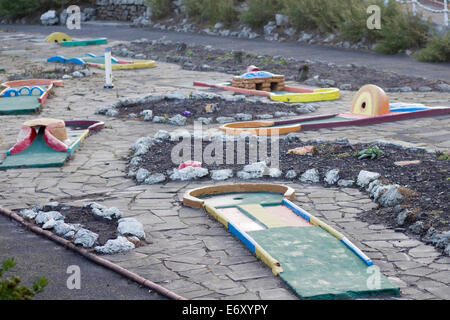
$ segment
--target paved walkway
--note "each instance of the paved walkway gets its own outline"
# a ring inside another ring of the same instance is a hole
[[[309,59],[345,65],[350,63],[388,71],[393,71],[407,75],[442,80],[450,82],[450,63],[425,63],[419,62],[405,55],[385,55],[348,49],[336,48],[324,46],[285,42],[281,43],[257,39],[252,40],[227,37],[220,37],[190,33],[181,33],[144,28],[132,28],[126,25],[108,25],[101,21],[83,24],[81,30],[70,30],[71,37],[78,38],[106,37],[110,40],[123,40],[130,41],[143,38],[154,40],[164,37],[168,40],[177,41],[182,41],[187,43],[203,45],[211,45],[216,48],[227,50],[245,50],[252,53],[259,54],[278,55],[306,60]],[[4,30],[31,33],[40,37],[44,37],[54,31],[69,32],[65,26],[8,25],[0,26]]]
[[[144,224],[150,244],[127,253],[108,257],[114,262],[188,298],[197,299],[297,299],[286,285],[217,222],[201,211],[182,207],[180,200],[187,189],[212,182],[171,182],[164,185],[136,186],[132,180],[125,178],[125,167],[130,145],[140,136],[153,136],[159,129],[174,130],[171,126],[131,120],[123,120],[94,115],[96,108],[116,101],[117,97],[136,97],[151,92],[165,92],[180,89],[188,93],[198,89],[191,86],[193,80],[222,81],[229,79],[229,75],[218,73],[201,73],[183,70],[177,65],[159,63],[156,69],[114,72],[114,90],[103,90],[104,77],[102,70],[92,69],[96,74],[88,78],[67,80],[63,88],[57,88],[43,109],[41,116],[68,119],[98,119],[106,122],[106,129],[89,137],[68,163],[60,168],[46,168],[0,171],[0,205],[13,209],[42,204],[52,199],[69,204],[78,204],[92,200],[111,206],[116,206],[127,216],[135,217]],[[367,196],[355,189],[324,188],[320,186],[289,183],[297,192],[296,202],[341,231],[364,250],[390,279],[400,285],[403,299],[450,299],[450,258],[441,256],[434,248],[380,225],[370,225],[357,219],[357,214],[376,206]],[[365,127],[344,128],[305,132],[305,138],[334,139],[346,136],[352,142],[384,139],[442,150],[449,150],[450,117],[438,117]],[[49,69],[54,68],[41,62],[52,54],[76,55],[80,48],[66,48],[44,43],[30,43],[9,38],[10,34],[0,34],[1,46],[18,49],[29,48],[20,56],[0,56],[0,62],[10,73],[39,66]],[[2,128],[0,132],[0,160],[15,140],[22,122],[35,116],[23,115],[2,117]],[[422,102],[432,105],[448,105],[450,94],[432,93],[401,93],[389,94],[392,101]],[[348,109],[354,92],[342,92],[342,98],[338,101],[318,103],[318,114],[340,112]],[[90,49],[96,53],[102,52],[104,45]]]

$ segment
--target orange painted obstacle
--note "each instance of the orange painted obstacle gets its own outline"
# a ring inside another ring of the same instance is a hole
[[[413,104],[415,105],[389,104],[389,100],[385,92],[377,86],[369,84],[361,87],[354,97],[350,108],[350,112],[339,114],[331,114],[305,118],[299,118],[275,121],[249,121],[228,123],[221,126],[220,130],[230,134],[238,135],[243,132],[248,132],[255,135],[280,135],[303,130],[308,130],[357,125],[366,125],[424,117],[450,114],[450,107],[428,107],[421,105]]]

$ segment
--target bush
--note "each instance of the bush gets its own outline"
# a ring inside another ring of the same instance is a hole
[[[427,43],[426,47],[416,52],[412,57],[423,62],[450,62],[450,32],[447,32],[443,37],[433,36]]]
[[[237,10],[235,8],[235,4],[236,4],[234,0],[219,0],[221,1],[213,0],[185,0],[186,10],[189,16],[196,18],[202,23],[207,23],[214,24],[218,22],[221,22],[227,25],[229,25],[237,20],[238,14]]]
[[[242,12],[240,16],[240,20],[244,23],[249,25],[253,27],[260,27],[266,24],[270,21],[273,20],[276,13],[280,13],[284,7],[282,0],[250,0],[248,3],[248,10]]]
[[[172,0],[146,0],[147,3],[152,10],[152,18],[159,19],[163,18],[169,15],[172,11]]]
[[[376,51],[380,53],[389,54],[395,54],[401,50],[420,48],[426,44],[430,27],[427,22],[422,21],[421,15],[413,16],[411,12],[404,13],[400,11],[402,9],[397,9],[399,11],[386,19],[386,21],[382,21],[382,26],[380,32],[380,39],[377,43]]]
[[[38,1],[34,0],[0,0],[0,16],[11,19],[16,19],[21,18],[27,16],[36,12],[42,12],[43,13],[47,10],[52,9],[58,9],[68,4],[73,4],[74,1],[70,2],[69,0],[42,0]]]
[[[47,279],[43,277],[38,278],[38,280],[33,284],[32,289],[30,289],[24,286],[20,285],[20,278],[17,276],[13,276],[9,279],[4,280],[2,279],[4,272],[14,267],[16,263],[13,258],[9,258],[3,262],[0,268],[0,300],[30,300],[37,294],[42,292],[48,283]]]

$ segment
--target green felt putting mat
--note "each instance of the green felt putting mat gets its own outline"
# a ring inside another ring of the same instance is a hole
[[[77,130],[69,131],[67,133],[69,139],[74,142],[71,146],[71,153],[57,151],[48,146],[44,141],[43,134],[39,134],[28,148],[19,153],[7,156],[1,164],[0,162],[0,170],[24,167],[34,168],[39,167],[47,167],[62,166],[71,154],[78,146],[77,140],[84,132],[84,130]]]
[[[94,45],[103,44],[107,43],[107,38],[99,38],[97,39],[82,40],[74,41],[62,41],[61,44],[63,46],[79,46]]]
[[[38,100],[39,96],[33,95],[35,96],[26,96],[4,97],[0,97],[0,114],[6,115],[13,114],[19,114],[32,113],[36,112],[40,109],[41,105]]]
[[[240,205],[250,204],[273,205],[277,205],[282,203],[283,195],[279,193],[269,192],[237,192],[235,193],[229,193],[217,195],[209,195],[199,196],[199,198],[203,199],[209,203],[216,208],[223,208],[236,207]]]
[[[339,240],[318,226],[309,227],[284,227],[248,232],[251,237],[275,259],[279,261],[284,271],[278,275],[303,299],[340,299],[379,295],[399,295],[399,289],[380,273],[375,273],[376,267],[370,267]]]

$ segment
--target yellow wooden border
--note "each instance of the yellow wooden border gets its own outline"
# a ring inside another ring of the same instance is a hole
[[[323,88],[319,89],[315,89],[313,93],[298,93],[276,94],[271,94],[269,99],[276,101],[289,102],[291,103],[304,102],[326,101],[339,99],[340,95],[340,90],[337,88]]]
[[[201,187],[189,190],[184,194],[183,199],[183,205],[194,208],[200,208],[204,205],[204,200],[197,198],[198,196],[228,193],[241,192],[259,192],[263,191],[270,192],[275,192],[283,194],[283,197],[292,200],[295,198],[295,190],[289,186],[278,184],[274,184],[256,183],[254,184],[229,184],[209,186],[205,187]]]

